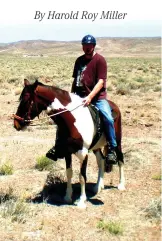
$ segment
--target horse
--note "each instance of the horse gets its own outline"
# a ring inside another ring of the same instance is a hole
[[[73,174],[72,167],[72,154],[75,154],[80,161],[80,168],[79,179],[81,187],[81,193],[76,206],[83,208],[86,207],[86,202],[87,198],[85,189],[86,185],[86,170],[89,150],[92,150],[96,157],[98,168],[98,178],[93,190],[95,193],[99,193],[104,187],[105,158],[102,149],[106,150],[107,145],[104,133],[103,131],[98,141],[92,147],[91,145],[97,130],[91,115],[89,108],[83,105],[83,98],[82,98],[75,94],[54,86],[46,85],[36,80],[32,85],[27,79],[24,79],[24,87],[20,95],[19,102],[20,102],[15,115],[14,116],[14,126],[18,131],[29,125],[34,118],[39,116],[42,111],[46,110],[47,115],[56,123],[64,144],[64,156],[66,163],[67,186],[64,198],[66,203],[72,203],[72,188],[71,179]],[[115,114],[114,123],[117,143],[117,147],[119,155],[117,154],[119,170],[119,181],[118,190],[125,190],[125,182],[123,166],[124,162],[121,146],[121,114],[117,105],[113,102],[109,100],[110,106]]]

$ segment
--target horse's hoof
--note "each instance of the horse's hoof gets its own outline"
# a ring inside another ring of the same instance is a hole
[[[82,201],[81,201],[77,203],[77,207],[83,209],[87,208],[86,207],[86,203]]]
[[[72,199],[68,197],[67,198],[65,195],[64,200],[67,204],[72,204]]]
[[[86,203],[85,203],[87,199],[84,195],[82,198],[81,196],[81,198],[76,200],[74,203],[77,207],[82,208],[84,208],[82,209],[86,208]]]
[[[99,186],[97,185],[93,187],[92,190],[95,194],[97,194],[101,192],[104,188],[104,185]]]
[[[119,184],[118,186],[118,190],[123,191],[127,189],[125,187],[124,184]]]

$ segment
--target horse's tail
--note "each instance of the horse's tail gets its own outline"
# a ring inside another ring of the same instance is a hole
[[[108,173],[112,172],[113,170],[113,165],[111,164],[106,164],[105,162],[105,172]],[[103,154],[105,158],[108,154],[108,145],[105,145],[103,149]]]
[[[108,101],[112,109],[112,113],[114,114],[114,124],[116,137],[117,145],[117,150],[118,160],[123,162],[122,145],[121,147],[122,137],[122,124],[121,113],[119,107],[113,102],[109,100]]]

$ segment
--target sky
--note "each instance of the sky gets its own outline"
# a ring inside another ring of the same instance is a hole
[[[18,0],[6,0],[1,3],[0,14],[0,43],[6,43],[24,40],[36,40],[36,39],[65,41],[76,40],[80,40],[85,34],[91,34],[97,37],[152,37],[161,36],[162,18],[160,0],[105,0],[83,0],[79,1],[75,0],[30,0],[26,1]],[[113,11],[116,17],[120,19],[113,19]]]

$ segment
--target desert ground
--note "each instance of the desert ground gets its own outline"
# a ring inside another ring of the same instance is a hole
[[[130,56],[106,57],[108,64],[108,76],[107,85],[108,97],[118,105],[122,114],[122,148],[124,153],[126,186],[126,191],[119,191],[117,187],[119,179],[118,166],[114,166],[113,172],[109,174],[105,173],[105,189],[98,194],[94,194],[90,189],[96,182],[98,170],[94,154],[90,151],[87,172],[87,192],[88,196],[86,209],[80,209],[74,203],[70,205],[63,202],[66,184],[65,161],[60,159],[56,162],[48,162],[45,157],[45,153],[51,148],[55,141],[56,126],[52,124],[49,120],[45,121],[46,114],[42,113],[37,125],[29,126],[26,130],[18,132],[14,129],[12,115],[17,110],[19,96],[23,87],[23,79],[27,78],[32,81],[36,79],[48,85],[55,85],[69,91],[71,86],[73,65],[77,56],[65,55],[38,57],[25,57],[19,53],[1,53],[0,58],[0,118],[1,122],[0,131],[0,241],[75,241],[87,240],[92,241],[118,240],[125,241],[160,241],[160,227],[161,205],[160,192],[161,172],[160,128],[161,118],[160,103],[161,89],[160,85],[161,65],[159,55],[147,56],[147,52],[143,51],[143,56]],[[73,155],[73,179],[74,201],[80,193],[79,178],[79,161]],[[39,167],[40,160],[43,161],[44,167]]]

